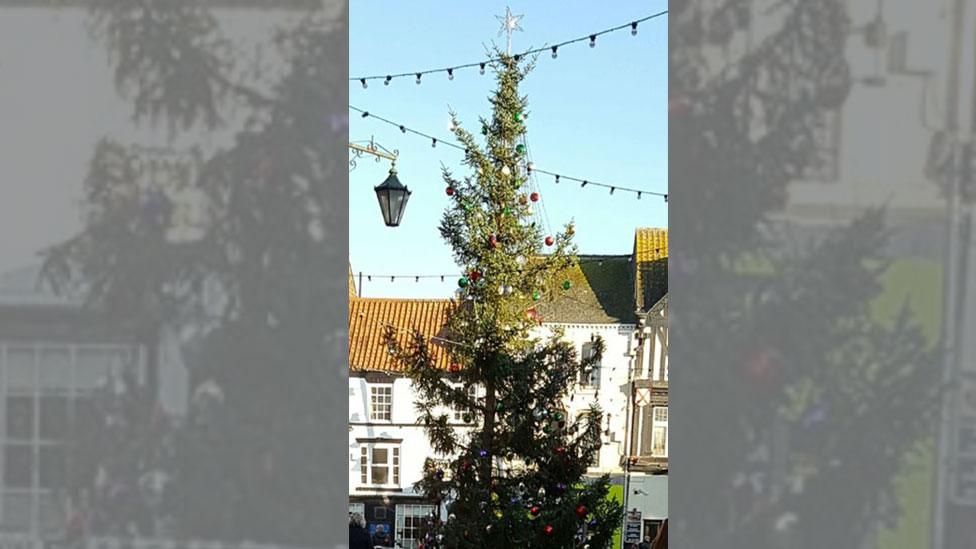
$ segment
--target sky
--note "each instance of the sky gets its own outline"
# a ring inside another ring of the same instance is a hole
[[[130,119],[131,105],[115,92],[105,49],[87,33],[85,12],[75,9],[3,8],[0,12],[0,273],[36,262],[38,251],[78,232],[81,181],[97,141],[104,136],[146,144],[163,144],[166,139],[150,129],[134,127]],[[636,37],[626,30],[600,37],[593,50],[584,43],[562,48],[556,61],[544,54],[522,88],[529,97],[528,143],[535,165],[559,173],[617,185],[666,192],[667,184],[667,16],[640,25]],[[354,271],[370,274],[449,274],[458,270],[436,227],[447,203],[439,163],[458,169],[458,152],[401,134],[398,130],[352,115],[349,139],[362,142],[373,136],[386,147],[399,150],[398,176],[413,192],[402,226],[392,229],[383,225],[373,188],[387,176],[388,165],[363,160],[349,173],[350,259]],[[499,40],[497,15],[505,13],[505,3],[433,1],[391,2],[356,0],[351,6],[349,67],[353,75],[413,71],[483,60],[486,47]],[[430,75],[419,87],[408,77],[386,87],[377,81],[364,90],[358,81],[350,83],[350,103],[425,132],[448,138],[448,107],[456,109],[465,125],[476,129],[478,116],[488,114],[487,99],[494,81],[471,69],[457,72],[452,82],[443,75]],[[666,203],[650,195],[637,202],[633,196],[564,184],[554,186],[550,177],[538,181],[549,223],[554,228],[574,219],[577,225],[576,238],[582,253],[630,253],[635,226],[667,226]],[[666,0],[614,1],[611,9],[594,2],[513,2],[512,12],[525,15],[513,40],[515,50],[539,47],[613,27],[667,9]],[[455,289],[451,280],[385,282],[378,278],[365,284],[365,296],[446,297]],[[267,13],[246,10],[220,16],[235,33],[249,38],[267,33]],[[222,140],[222,136],[205,134],[206,139]]]
[[[527,139],[532,159],[539,168],[592,181],[667,193],[667,20],[666,16],[640,24],[636,37],[627,29],[599,37],[595,49],[584,42],[559,49],[557,60],[543,53],[521,89],[528,97]],[[368,297],[449,297],[456,287],[456,278],[390,281],[389,275],[453,274],[458,272],[447,244],[439,237],[438,226],[448,200],[440,173],[441,163],[463,176],[460,152],[402,132],[397,128],[350,113],[350,141],[376,141],[387,149],[398,150],[397,176],[413,192],[399,228],[385,228],[373,188],[386,178],[390,164],[362,158],[350,172],[350,260],[354,273],[364,272],[362,294]],[[481,61],[492,44],[506,45],[496,16],[505,14],[506,2],[465,2],[430,0],[391,3],[379,0],[358,0],[350,4],[350,76],[408,73]],[[436,137],[450,139],[448,110],[454,108],[464,126],[478,133],[478,117],[490,114],[487,98],[495,85],[490,73],[480,76],[477,67],[456,71],[452,82],[445,73],[426,75],[418,86],[414,77],[396,79],[388,86],[373,80],[365,90],[359,81],[350,81],[350,104]],[[667,227],[667,204],[659,197],[628,194],[566,183],[554,184],[552,177],[540,175],[536,180],[550,227],[555,230],[574,220],[579,253],[630,254],[635,227]],[[615,1],[510,1],[512,12],[521,16],[522,31],[513,34],[513,52],[541,47],[621,25],[667,9],[667,0]]]

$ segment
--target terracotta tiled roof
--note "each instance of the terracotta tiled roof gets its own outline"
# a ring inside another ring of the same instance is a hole
[[[654,228],[638,228],[635,234],[634,247],[635,273],[635,296],[638,309],[642,311],[647,311],[667,293],[668,277],[667,263],[668,253],[668,229]]]
[[[557,276],[557,283],[561,279],[569,280],[572,284],[569,291],[556,290],[552,300],[544,300],[538,308],[544,322],[609,324],[634,322],[633,269],[629,255],[578,255],[580,263]]]
[[[375,371],[396,372],[403,371],[403,367],[393,361],[384,342],[384,330],[387,325],[397,328],[400,341],[407,343],[413,331],[417,330],[427,337],[438,368],[447,369],[449,365],[449,355],[445,346],[437,340],[430,340],[432,336],[445,337],[445,326],[454,303],[448,300],[386,299],[351,297],[349,315],[349,349],[350,371]]]

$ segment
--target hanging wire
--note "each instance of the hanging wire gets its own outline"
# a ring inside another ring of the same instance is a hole
[[[367,82],[371,80],[383,80],[385,85],[389,85],[394,78],[413,77],[416,83],[420,84],[424,75],[436,73],[447,73],[449,80],[453,80],[453,76],[458,70],[463,69],[478,67],[480,74],[484,74],[485,65],[502,61],[502,57],[494,57],[481,61],[451,66],[442,68],[410,71],[392,74],[349,77],[349,81],[359,81],[363,88],[368,88]],[[551,45],[527,50],[512,56],[517,59],[530,55],[548,51],[552,51],[552,57],[556,59],[559,48],[588,40],[591,47],[595,47],[597,37],[610,33],[626,29],[630,30],[632,34],[636,34],[637,26],[641,23],[666,15],[669,11],[666,10],[614,27]]]
[[[645,195],[662,197],[667,202],[667,193],[658,192],[615,185],[575,177],[540,168],[533,166],[532,171],[552,176],[557,184],[568,181],[581,183],[581,188],[590,187],[607,189],[616,192],[632,193],[639,199]],[[456,142],[442,139],[373,113],[367,110],[361,109],[349,104],[349,109],[360,114],[361,118],[372,118],[391,126],[398,128],[402,133],[416,135],[426,140],[468,153],[467,148]],[[490,155],[485,155],[494,160],[504,160]]]

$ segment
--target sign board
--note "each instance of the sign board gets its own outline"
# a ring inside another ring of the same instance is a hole
[[[638,510],[634,510],[627,513],[627,519],[625,524],[624,539],[624,543],[640,543],[642,531],[642,513]]]
[[[973,376],[964,374],[958,387],[958,397],[956,420],[954,428],[953,444],[950,449],[952,453],[952,467],[950,471],[952,482],[951,499],[958,505],[972,506],[976,505],[976,380]]]

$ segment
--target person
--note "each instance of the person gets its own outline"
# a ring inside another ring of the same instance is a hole
[[[365,527],[365,521],[360,513],[354,513],[350,515],[349,530],[349,549],[372,549],[369,535]]]
[[[637,549],[651,549],[651,541],[650,536],[645,536],[642,542],[641,542],[637,545]]]
[[[650,549],[667,549],[668,545],[668,519],[665,519],[661,527],[658,532],[656,537],[651,545],[650,544]]]
[[[372,543],[374,548],[377,547],[389,548],[393,547],[393,542],[387,529],[380,523],[376,528]]]

